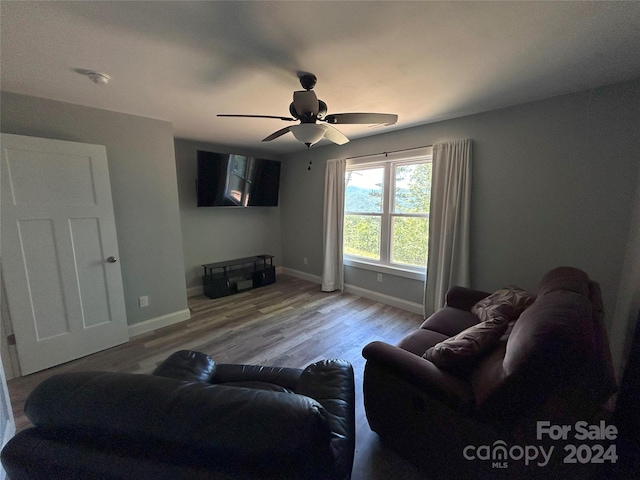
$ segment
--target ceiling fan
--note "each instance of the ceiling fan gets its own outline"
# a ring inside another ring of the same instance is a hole
[[[309,147],[324,138],[340,145],[350,142],[348,138],[332,125],[339,124],[376,124],[391,125],[397,122],[398,116],[394,114],[372,113],[340,113],[327,115],[327,107],[326,103],[318,99],[313,89],[316,85],[317,79],[315,75],[308,73],[299,74],[300,83],[305,90],[293,92],[293,101],[288,108],[292,117],[263,115],[227,114],[218,114],[219,117],[234,117],[267,118],[278,119],[291,122],[300,121],[297,125],[288,126],[277,131],[262,140],[263,141],[270,141],[290,132],[300,141],[304,143]]]

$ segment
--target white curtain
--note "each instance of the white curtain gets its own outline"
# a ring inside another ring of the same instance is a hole
[[[437,144],[433,146],[433,165],[431,202],[429,220],[429,242],[424,304],[425,317],[430,315],[444,305],[446,291],[453,285],[470,286],[469,247],[471,181],[471,140],[465,139]]]
[[[327,161],[325,171],[323,229],[323,268],[321,280],[322,291],[328,292],[338,290],[343,290],[344,282],[343,253],[343,233],[346,159],[341,159]]]

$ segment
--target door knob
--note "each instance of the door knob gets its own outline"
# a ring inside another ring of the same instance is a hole
[[[110,263],[115,263],[117,262],[117,258],[113,256],[111,256],[107,258],[107,262]]]

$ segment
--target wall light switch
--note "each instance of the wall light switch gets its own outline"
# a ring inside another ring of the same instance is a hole
[[[139,307],[141,308],[149,306],[149,297],[147,296],[140,296],[139,299]]]
[[[308,264],[308,260],[307,257],[304,257],[303,259],[304,265],[307,265]]]
[[[379,282],[383,282],[383,274],[379,273],[377,275],[377,281]]]

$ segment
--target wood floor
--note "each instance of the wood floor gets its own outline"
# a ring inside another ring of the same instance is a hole
[[[210,355],[219,363],[235,363],[282,366],[302,368],[315,361],[328,358],[341,358],[350,362],[355,369],[357,436],[353,480],[383,480],[400,478],[407,480],[423,478],[417,471],[394,453],[381,447],[376,434],[368,428],[362,400],[362,380],[364,364],[360,351],[369,341],[378,340],[394,343],[421,324],[422,319],[419,315],[350,294],[321,292],[319,285],[286,275],[279,275],[276,284],[228,297],[212,300],[204,296],[189,298],[192,319],[135,337],[130,342],[54,368],[9,381],[8,385],[18,431],[31,425],[21,409],[29,392],[44,379],[55,374],[68,371],[95,370],[137,373],[149,373],[172,352],[183,349],[202,351]]]

